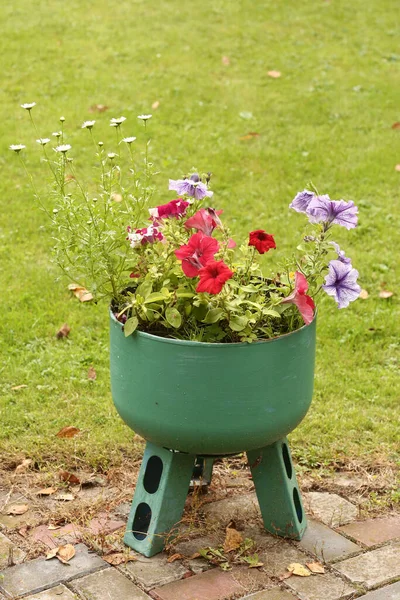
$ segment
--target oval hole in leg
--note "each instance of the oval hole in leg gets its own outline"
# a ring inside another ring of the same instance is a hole
[[[140,503],[137,507],[134,518],[132,527],[132,531],[135,538],[140,541],[145,539],[147,534],[148,529],[150,524],[152,513],[150,506],[146,503]]]
[[[300,497],[297,488],[293,488],[293,499],[298,519],[300,523],[302,522],[303,518],[303,512]]]
[[[282,447],[282,451],[283,459],[287,475],[290,480],[292,478],[293,470],[292,464],[287,444],[283,443]]]
[[[149,458],[147,464],[145,474],[144,473],[143,486],[147,493],[152,494],[158,490],[163,470],[163,463],[160,457],[154,455]]]

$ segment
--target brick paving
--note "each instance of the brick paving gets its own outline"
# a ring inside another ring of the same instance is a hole
[[[264,532],[260,525],[259,515],[254,493],[245,493],[203,505],[209,524],[198,538],[178,542],[172,551],[183,557],[170,563],[165,552],[148,559],[137,554],[137,560],[113,567],[79,541],[83,540],[97,548],[96,536],[112,535],[125,525],[129,506],[122,505],[110,515],[103,512],[94,516],[85,528],[68,524],[54,530],[37,520],[35,511],[10,519],[4,512],[0,521],[0,600],[115,600],[227,600],[233,598],[243,600],[361,600],[400,600],[400,557],[400,517],[396,515],[359,521],[359,507],[336,494],[310,491],[304,498],[309,517],[309,526],[301,542],[280,539]],[[254,569],[237,565],[225,572],[201,558],[192,558],[198,549],[208,546],[216,547],[223,537],[224,527],[235,518],[242,535],[253,539],[262,567]],[[325,564],[325,573],[302,577],[293,575],[286,579],[287,567],[294,562],[304,565],[317,560]],[[39,558],[27,560],[24,551],[18,545],[18,528],[31,524],[28,535],[42,554]],[[77,554],[65,565],[56,559],[44,560],[46,552],[62,543],[73,543]]]

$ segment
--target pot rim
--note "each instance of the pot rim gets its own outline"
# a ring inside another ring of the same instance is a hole
[[[183,340],[163,337],[144,332],[137,329],[133,335],[137,335],[146,339],[151,339],[159,342],[180,345],[187,345],[203,347],[240,347],[251,346],[275,342],[281,339],[283,339],[296,334],[309,327],[315,324],[317,314],[317,310],[315,310],[314,317],[311,323],[303,326],[296,330],[273,338],[262,340],[258,340],[250,344],[246,342],[233,342],[229,343],[217,342],[214,343],[210,342],[202,342],[194,340]],[[123,324],[117,320],[110,306],[109,311],[111,320],[118,324],[122,331]]]

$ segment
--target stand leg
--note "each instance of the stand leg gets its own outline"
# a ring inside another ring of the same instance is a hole
[[[196,457],[196,459],[193,471],[191,483],[191,489],[194,489],[197,485],[207,489],[211,482],[214,461],[214,457]]]
[[[297,539],[301,539],[307,526],[307,521],[302,502],[291,457],[287,439],[283,439],[267,447],[251,451],[247,453],[248,460],[251,470],[265,529],[276,535]]]
[[[183,511],[196,456],[170,451],[147,442],[128,521],[124,541],[127,545],[144,555],[149,557],[163,550],[166,535],[181,518]]]

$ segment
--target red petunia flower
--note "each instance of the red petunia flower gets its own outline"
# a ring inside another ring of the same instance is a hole
[[[196,292],[207,292],[211,294],[216,294],[220,293],[226,281],[230,279],[234,274],[223,261],[209,261],[204,268],[199,269],[199,274],[200,280],[196,288]]]
[[[304,275],[298,271],[295,272],[295,287],[292,293],[283,300],[282,303],[292,303],[296,305],[306,325],[310,324],[314,317],[314,312],[315,304],[312,298],[305,293],[308,289],[308,283]]]
[[[221,225],[221,220],[220,222],[219,215],[224,211],[220,210],[217,211],[211,208],[202,208],[197,212],[185,222],[185,227],[189,229],[190,228],[196,229],[206,235],[210,236],[215,228]]]
[[[187,245],[183,245],[177,250],[175,252],[176,257],[182,261],[182,271],[189,277],[196,277],[198,274],[200,269],[206,265],[209,261],[214,259],[214,255],[219,251],[219,244],[217,240],[211,237],[203,235],[203,233],[199,232],[190,237]]]
[[[154,208],[149,209],[149,212],[152,219],[158,219],[174,217],[178,218],[184,215],[188,206],[189,206],[189,202],[188,202],[179,198]]]
[[[267,233],[262,229],[250,232],[249,237],[249,246],[254,246],[260,254],[264,254],[271,249],[275,249],[276,247],[275,241],[273,235]]]

